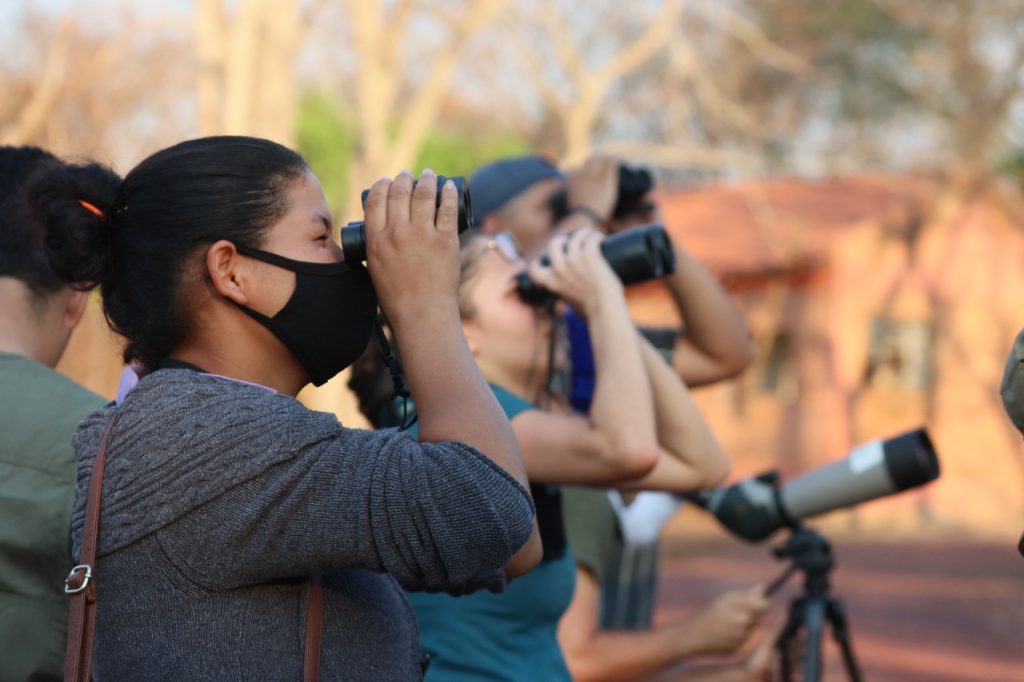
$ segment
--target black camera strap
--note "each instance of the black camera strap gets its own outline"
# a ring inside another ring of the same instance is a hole
[[[386,322],[383,315],[379,315],[375,322],[374,329],[382,359],[389,371],[393,386],[393,398],[403,398],[403,408],[402,423],[399,427],[399,431],[404,431],[412,427],[418,419],[414,409],[410,418],[409,404],[411,393],[408,388],[400,361],[392,351],[391,344],[384,330]]]

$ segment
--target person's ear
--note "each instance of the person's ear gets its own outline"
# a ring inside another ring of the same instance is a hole
[[[234,244],[226,240],[219,240],[209,247],[206,256],[206,267],[212,286],[217,293],[237,304],[243,306],[248,305],[249,300],[246,292],[253,275],[251,265],[241,258]]]
[[[88,303],[89,296],[89,292],[72,290],[65,302],[63,316],[63,323],[65,328],[69,333],[81,321]]]

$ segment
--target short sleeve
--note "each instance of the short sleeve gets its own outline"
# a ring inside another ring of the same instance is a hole
[[[497,385],[491,384],[491,388],[501,407],[510,421],[518,415],[526,411],[537,409],[535,405]]]

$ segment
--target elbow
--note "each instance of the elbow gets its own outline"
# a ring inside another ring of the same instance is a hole
[[[523,575],[539,565],[543,554],[543,549],[537,525],[534,523],[533,531],[526,542],[507,564],[505,568],[506,578],[512,579]]]
[[[751,365],[756,358],[757,354],[756,345],[752,336],[748,335],[744,343],[738,346],[732,354],[726,358],[723,364],[723,379],[728,379],[733,378],[741,374],[745,369]]]
[[[735,361],[735,370],[732,375],[736,375],[752,365],[758,356],[758,348],[753,336],[748,335],[745,342],[736,354]]]
[[[730,349],[720,349],[714,356],[708,356],[709,368],[706,374],[698,377],[689,377],[685,367],[678,364],[676,366],[677,371],[687,382],[690,387],[704,386],[721,381],[733,379],[737,377],[753,363],[757,355],[756,345],[749,335],[745,341]]]
[[[633,438],[613,442],[608,445],[609,460],[617,475],[624,479],[640,478],[650,473],[656,467],[660,450],[656,439]]]
[[[708,482],[705,487],[711,488],[719,486],[727,479],[731,472],[731,462],[723,453],[711,470],[708,475]]]
[[[584,647],[575,650],[563,649],[566,665],[569,670],[571,678],[574,682],[608,682],[619,678],[615,677],[613,672],[603,665],[599,653]]]
[[[702,468],[702,474],[699,488],[711,488],[719,486],[728,477],[731,472],[731,462],[723,450],[716,443],[713,455],[709,457],[707,462]]]

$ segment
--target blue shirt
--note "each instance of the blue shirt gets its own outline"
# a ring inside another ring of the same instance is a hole
[[[526,574],[510,582],[504,593],[482,591],[459,597],[434,593],[407,593],[420,625],[422,649],[431,657],[426,679],[430,682],[501,680],[512,682],[539,680],[559,682],[572,680],[557,642],[557,624],[571,601],[575,582],[575,560],[567,548],[559,558],[544,562]],[[509,419],[524,411],[535,408],[532,404],[496,386],[491,387]]]

